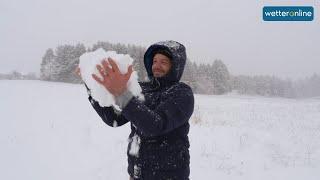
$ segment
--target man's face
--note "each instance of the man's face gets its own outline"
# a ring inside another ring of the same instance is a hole
[[[160,54],[156,54],[153,58],[153,63],[152,68],[153,76],[156,77],[162,77],[166,75],[169,71],[172,65],[170,60],[167,56]]]

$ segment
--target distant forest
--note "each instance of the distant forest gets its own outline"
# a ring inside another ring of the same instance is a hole
[[[218,59],[214,60],[209,64],[196,63],[196,60],[192,60],[188,59],[185,68],[184,73],[182,77],[182,81],[190,85],[195,93],[200,94],[212,94],[219,95],[228,93],[232,91],[240,94],[253,95],[258,95],[270,97],[300,98],[320,96],[320,76],[316,74],[301,80],[282,79],[275,76],[262,76],[232,75],[223,61]],[[42,58],[40,73],[40,77],[36,77],[34,73],[31,73],[24,75],[16,71],[9,74],[0,74],[0,79],[39,79],[45,81],[49,81],[75,83],[82,83],[81,79],[74,74],[75,69],[79,63],[79,57],[86,52],[92,52],[99,48],[102,48],[107,51],[115,51],[120,54],[129,54],[134,60],[134,68],[138,73],[140,81],[144,81],[147,77],[143,62],[143,56],[147,48],[141,46],[120,44],[121,43],[114,44],[114,43],[99,41],[91,47],[86,47],[82,44],[72,45],[60,45],[53,50],[52,48],[47,49]]]

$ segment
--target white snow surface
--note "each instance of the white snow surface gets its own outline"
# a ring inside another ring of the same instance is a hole
[[[37,81],[20,81],[0,80],[0,115],[1,119],[0,134],[0,170],[1,168],[0,179],[13,180],[59,180],[69,179],[86,180],[107,180],[111,179],[128,180],[126,150],[128,145],[127,138],[130,132],[129,124],[116,128],[107,126],[100,118],[92,107],[86,96],[86,90],[82,85]],[[195,95],[195,111],[190,121],[191,125],[189,136],[190,140],[191,170],[190,179],[195,180],[207,179],[236,180],[281,180],[285,179],[296,180],[317,180],[320,176],[320,99],[299,99],[267,98],[255,96],[224,95],[220,96],[208,95]]]
[[[114,51],[106,51],[100,48],[95,51],[83,54],[80,58],[79,66],[81,71],[81,75],[83,80],[87,85],[91,91],[91,94],[94,99],[99,102],[100,106],[105,106],[103,107],[112,106],[117,107],[115,100],[113,95],[107,91],[108,90],[92,78],[92,74],[95,74],[102,79],[102,78],[96,67],[97,63],[101,65],[101,62],[109,57],[113,59],[116,63],[121,73],[123,74],[127,73],[129,66],[133,64],[133,59],[127,53],[126,55],[122,54],[118,54]],[[138,76],[135,70],[131,75],[127,85],[129,91],[135,96],[142,100],[145,99],[141,93],[141,88],[138,82]]]

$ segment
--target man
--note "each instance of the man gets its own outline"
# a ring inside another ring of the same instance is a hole
[[[173,41],[166,41],[153,44],[147,50],[144,56],[144,63],[150,82],[144,82],[140,83],[146,101],[141,101],[135,97],[125,88],[132,72],[132,67],[129,67],[127,74],[121,74],[117,66],[111,58],[107,61],[103,61],[102,66],[97,64],[97,68],[103,78],[101,79],[93,74],[94,79],[101,84],[111,93],[115,96],[117,105],[123,110],[120,113],[114,110],[113,107],[100,107],[98,103],[89,95],[89,99],[93,107],[105,123],[111,126],[120,126],[129,122],[131,123],[131,132],[129,136],[129,141],[127,153],[128,157],[128,173],[132,179],[157,180],[159,179],[182,180],[189,179],[190,170],[189,141],[188,137],[189,127],[189,119],[193,113],[194,105],[194,98],[193,93],[190,87],[184,83],[179,82],[183,72],[186,61],[186,54],[185,47],[180,43]]]

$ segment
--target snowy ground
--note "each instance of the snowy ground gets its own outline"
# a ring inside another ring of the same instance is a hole
[[[19,180],[23,179],[34,180],[61,180],[66,179],[89,180],[107,180],[111,179],[128,180],[126,169],[127,165],[126,155],[127,137],[129,133],[129,126],[114,128],[106,126],[93,109],[87,99],[85,88],[80,85],[34,81],[14,81],[0,80],[0,170],[1,168],[0,179],[9,180]],[[320,99],[304,99],[300,100],[231,95],[215,96],[196,95],[196,109],[191,122],[190,136],[191,148],[191,179],[246,179],[279,180],[288,179],[292,180],[319,179],[320,175]]]

